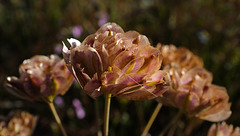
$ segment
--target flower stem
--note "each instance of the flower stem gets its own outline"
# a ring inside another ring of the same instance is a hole
[[[180,109],[177,114],[175,116],[171,121],[171,122],[168,123],[168,124],[163,130],[160,134],[159,136],[164,136],[164,135],[170,128],[170,127],[178,121],[182,114],[182,112]]]
[[[105,114],[104,119],[104,136],[108,136],[109,126],[109,121],[110,107],[111,97],[111,93],[110,93],[106,95],[105,104],[105,112],[104,116]]]
[[[154,121],[160,110],[162,106],[161,102],[160,104],[159,102],[155,109],[153,113],[146,126],[142,134],[140,135],[143,136],[147,136],[148,132]]]
[[[63,126],[59,117],[54,106],[53,102],[48,102],[48,104],[52,112],[59,127],[63,135],[63,136],[67,136],[67,134],[64,128],[63,127]]]

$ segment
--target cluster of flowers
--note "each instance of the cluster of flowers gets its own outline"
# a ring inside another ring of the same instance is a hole
[[[59,94],[63,95],[71,85],[74,77],[88,95],[95,99],[103,94],[110,94],[114,96],[130,100],[146,100],[155,99],[162,104],[175,107],[190,116],[194,116],[201,119],[216,122],[223,121],[230,117],[231,113],[229,99],[228,95],[225,88],[212,84],[212,74],[203,68],[203,61],[188,50],[184,48],[177,48],[173,45],[163,45],[159,44],[156,48],[150,45],[147,37],[135,31],[124,32],[121,27],[114,23],[107,23],[100,28],[97,32],[85,38],[82,43],[74,38],[68,39],[71,47],[67,47],[64,43],[63,51],[63,55],[65,62],[55,55],[49,57],[43,56],[36,56],[23,62],[19,69],[20,74],[20,78],[12,77],[8,77],[6,85],[9,91],[16,96],[29,100],[39,100],[52,102],[55,96]],[[209,136],[216,130],[216,126],[210,129]],[[233,132],[240,134],[238,130]]]
[[[35,127],[37,120],[38,117],[36,116],[31,115],[30,113],[24,112],[18,112],[13,115],[14,116],[8,115],[10,116],[6,118],[6,120],[0,122],[0,136],[30,136],[32,133]]]

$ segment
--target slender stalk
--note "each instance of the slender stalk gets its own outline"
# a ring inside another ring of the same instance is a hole
[[[109,122],[110,108],[111,97],[111,93],[110,93],[106,95],[105,104],[105,112],[104,116],[105,114],[104,119],[104,136],[108,136],[109,126]]]
[[[169,130],[172,125],[178,121],[182,114],[182,111],[179,110],[179,111],[171,121],[171,122],[168,123],[168,124],[163,130],[160,134],[159,136],[164,136],[165,133]]]
[[[140,135],[143,136],[147,136],[148,132],[154,121],[160,110],[162,106],[161,102],[160,104],[159,102],[155,109],[153,113],[146,126],[142,134]]]
[[[63,126],[59,117],[54,106],[53,102],[48,102],[48,104],[52,112],[59,127],[63,135],[63,136],[67,136],[67,134],[64,128],[63,127]]]

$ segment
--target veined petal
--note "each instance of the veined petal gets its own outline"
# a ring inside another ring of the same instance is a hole
[[[77,47],[72,50],[71,51],[71,62],[73,66],[76,65],[81,64],[80,66],[82,70],[84,67],[85,73],[86,73],[90,76],[88,77],[93,77],[94,74],[97,73],[100,80],[100,77],[103,71],[103,67],[101,58],[97,51],[93,48],[89,46],[81,46]]]
[[[123,69],[133,58],[134,60],[134,58],[131,53],[127,51],[124,51],[122,52],[118,55],[117,56],[113,61],[112,64],[112,66],[114,66],[120,69]]]
[[[139,71],[143,65],[144,63],[144,58],[142,57],[134,59],[131,61],[123,68],[122,73],[123,74],[135,73]]]

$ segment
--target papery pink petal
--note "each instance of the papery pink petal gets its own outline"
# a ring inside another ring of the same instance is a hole
[[[83,88],[86,93],[90,96],[95,99],[97,97],[103,94],[104,93],[100,92],[100,89],[101,85],[98,79],[97,80],[97,75],[95,74],[93,78],[88,82],[87,83],[84,87],[85,88]]]
[[[136,73],[137,72],[140,70],[144,63],[144,58],[142,57],[140,58],[138,58],[134,59],[127,64],[122,70],[122,74]]]
[[[73,52],[70,57],[71,57],[71,62],[73,65],[80,64],[82,68],[85,68],[85,71],[91,78],[97,71],[99,78],[103,71],[102,61],[100,56],[96,50],[94,48],[85,46],[79,46],[75,48],[71,51]]]

